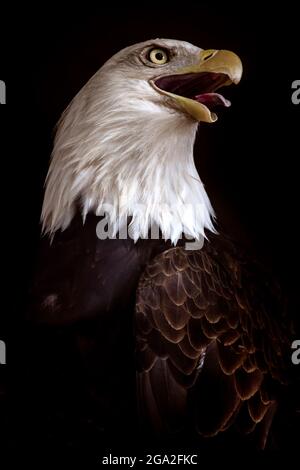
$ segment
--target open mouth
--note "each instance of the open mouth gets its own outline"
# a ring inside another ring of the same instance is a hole
[[[215,92],[220,88],[227,85],[230,85],[232,82],[226,73],[202,72],[196,73],[191,73],[163,76],[155,80],[154,84],[159,90],[168,94],[176,95],[181,97],[190,99],[207,107],[209,111],[213,111],[220,106],[228,107],[231,105],[230,101],[225,98],[220,94]]]

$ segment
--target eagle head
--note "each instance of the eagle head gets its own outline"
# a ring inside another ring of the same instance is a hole
[[[229,106],[230,102],[219,93],[219,88],[241,81],[242,65],[237,55],[226,50],[204,50],[186,42],[166,39],[156,39],[133,45],[122,50],[109,59],[78,93],[64,112],[58,125],[50,167],[47,177],[42,216],[44,230],[52,234],[59,229],[63,230],[68,227],[79,205],[84,219],[88,212],[92,211],[98,215],[108,214],[114,233],[120,228],[120,222],[130,217],[134,240],[146,236],[152,223],[158,225],[164,237],[169,238],[175,243],[183,234],[197,239],[207,229],[213,230],[213,210],[194,164],[193,147],[199,121],[211,123],[217,120],[216,107]]]

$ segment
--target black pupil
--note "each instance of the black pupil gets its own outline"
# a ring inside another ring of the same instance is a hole
[[[157,52],[155,55],[156,59],[159,61],[163,60],[163,56],[164,57],[162,52]]]

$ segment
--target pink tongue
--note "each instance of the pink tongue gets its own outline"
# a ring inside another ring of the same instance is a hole
[[[222,105],[226,107],[227,107],[231,106],[231,102],[223,97],[221,94],[215,93],[206,93],[195,96],[194,98],[197,102],[201,103],[209,107],[211,106]]]

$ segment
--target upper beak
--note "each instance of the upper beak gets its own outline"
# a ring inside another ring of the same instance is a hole
[[[201,74],[205,72],[224,75],[223,80],[220,86],[226,86],[233,83],[238,84],[241,78],[243,69],[241,60],[235,53],[225,50],[204,50],[200,52],[199,58],[199,62],[193,65],[179,69],[175,73],[175,75],[194,74]],[[217,121],[217,115],[202,103],[190,98],[164,90],[152,82],[157,90],[175,100],[181,108],[198,121],[202,121],[211,123]],[[213,89],[214,92],[219,86]]]

